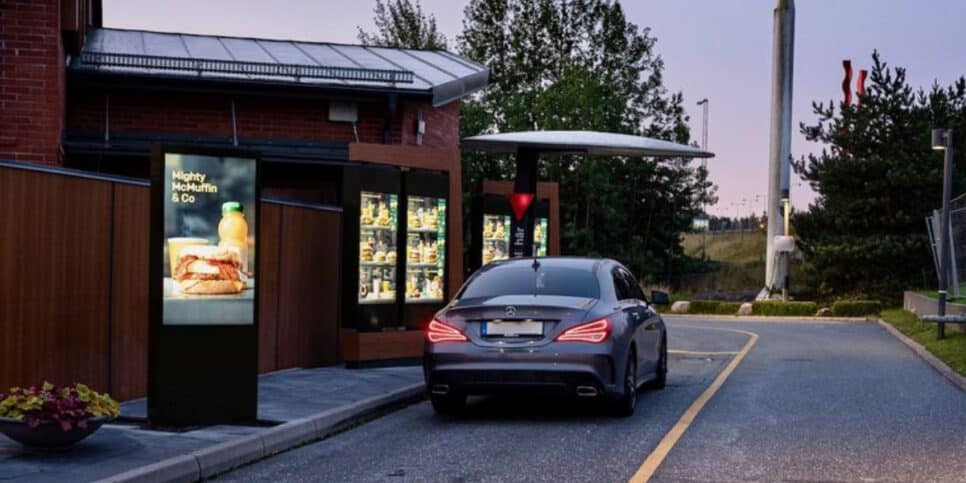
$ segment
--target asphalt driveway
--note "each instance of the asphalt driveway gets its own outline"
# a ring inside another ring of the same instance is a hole
[[[689,423],[651,475],[653,481],[966,481],[966,396],[880,327],[869,323],[765,322],[676,317],[668,320],[671,355],[668,387],[662,391],[644,393],[637,414],[629,419],[610,418],[588,403],[548,399],[482,398],[472,401],[465,416],[457,419],[435,417],[428,403],[417,404],[326,440],[282,454],[222,476],[221,481],[626,481],[634,475],[681,418],[749,340],[748,332],[759,335],[756,343]]]

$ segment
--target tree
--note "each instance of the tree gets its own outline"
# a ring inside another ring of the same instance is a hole
[[[680,93],[669,93],[663,85],[663,62],[655,51],[656,40],[648,30],[627,21],[618,2],[602,0],[473,0],[466,8],[462,34],[458,38],[460,53],[491,68],[492,85],[463,104],[461,134],[467,136],[490,132],[562,129],[596,130],[649,136],[688,143],[689,131]],[[703,206],[714,201],[713,188],[704,169],[684,159],[661,160],[567,155],[543,158],[540,177],[561,183],[562,246],[564,253],[607,256],[623,261],[652,282],[676,270],[684,260],[679,238]],[[513,157],[463,153],[465,191],[471,191],[480,178],[512,178]]]
[[[876,297],[891,301],[898,300],[902,290],[936,281],[924,219],[941,204],[942,157],[930,148],[930,130],[935,127],[949,127],[960,133],[966,132],[966,79],[962,78],[947,88],[934,84],[929,91],[914,90],[907,84],[905,68],[888,68],[875,51],[869,87],[857,105],[836,107],[834,102],[812,104],[819,121],[813,125],[801,125],[802,132],[808,140],[826,144],[821,153],[804,157],[793,164],[794,171],[820,195],[807,211],[796,215],[791,222],[806,258],[805,271],[808,283],[826,297]],[[954,175],[957,192],[966,186],[966,170],[960,162]],[[963,135],[954,138],[960,153],[966,146]]]
[[[409,0],[378,0],[374,9],[376,32],[368,33],[358,26],[358,40],[366,45],[400,48],[431,49],[446,50],[447,46],[446,38],[437,29],[436,20],[433,15],[424,13],[418,0],[414,4]]]

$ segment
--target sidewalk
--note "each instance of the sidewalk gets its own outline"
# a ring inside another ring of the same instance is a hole
[[[421,367],[398,367],[348,370],[341,367],[291,369],[263,375],[259,379],[259,420],[280,424],[275,426],[212,426],[176,433],[140,429],[137,424],[109,424],[68,452],[47,454],[25,452],[20,445],[0,435],[0,481],[65,481],[84,482],[113,477],[152,465],[156,471],[150,474],[124,474],[137,480],[192,479],[193,474],[208,474],[323,436],[335,426],[371,412],[376,408],[410,399],[422,393]],[[123,403],[122,416],[140,418],[145,417],[145,401],[141,399]]]

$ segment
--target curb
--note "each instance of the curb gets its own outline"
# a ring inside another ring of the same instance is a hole
[[[962,391],[966,392],[966,378],[960,375],[948,365],[931,353],[920,344],[902,333],[890,324],[879,318],[878,324],[882,326],[889,332],[926,362],[934,369]]]
[[[98,481],[115,483],[128,482],[193,482],[212,477],[232,469],[313,441],[322,439],[339,431],[347,425],[365,418],[382,408],[422,397],[425,390],[425,383],[417,383],[383,394],[318,413],[308,417],[291,421],[254,434],[231,440],[118,474]]]
[[[720,319],[726,321],[778,322],[803,323],[869,323],[877,321],[872,317],[826,317],[804,316],[761,316],[751,315],[747,316],[729,315],[707,314],[689,314],[661,313],[660,316],[668,318],[689,318],[712,319]]]

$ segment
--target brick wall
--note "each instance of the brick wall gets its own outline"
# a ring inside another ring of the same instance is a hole
[[[459,109],[460,103],[457,101],[435,108],[426,103],[408,102],[402,103],[401,113],[402,133],[402,144],[411,145],[417,144],[416,125],[421,114],[426,127],[422,142],[425,147],[455,147],[459,145]]]
[[[58,0],[0,0],[0,159],[20,160],[52,165],[60,163],[60,135],[63,122],[65,73],[63,48],[60,38],[60,9]]]
[[[231,136],[231,98],[227,96],[191,93],[115,91],[109,94],[111,133],[156,133]],[[235,102],[237,131],[240,138],[268,138],[297,140],[354,141],[352,124],[328,121],[328,105],[325,100],[295,99],[268,97],[236,97]],[[392,144],[416,144],[415,121],[420,111],[428,125],[422,144],[431,147],[453,147],[458,145],[459,102],[455,102],[435,109],[427,102],[406,101],[399,104],[392,128]],[[67,105],[67,128],[104,131],[106,102],[105,92],[73,89]],[[360,143],[382,143],[386,103],[359,103],[358,133]]]

